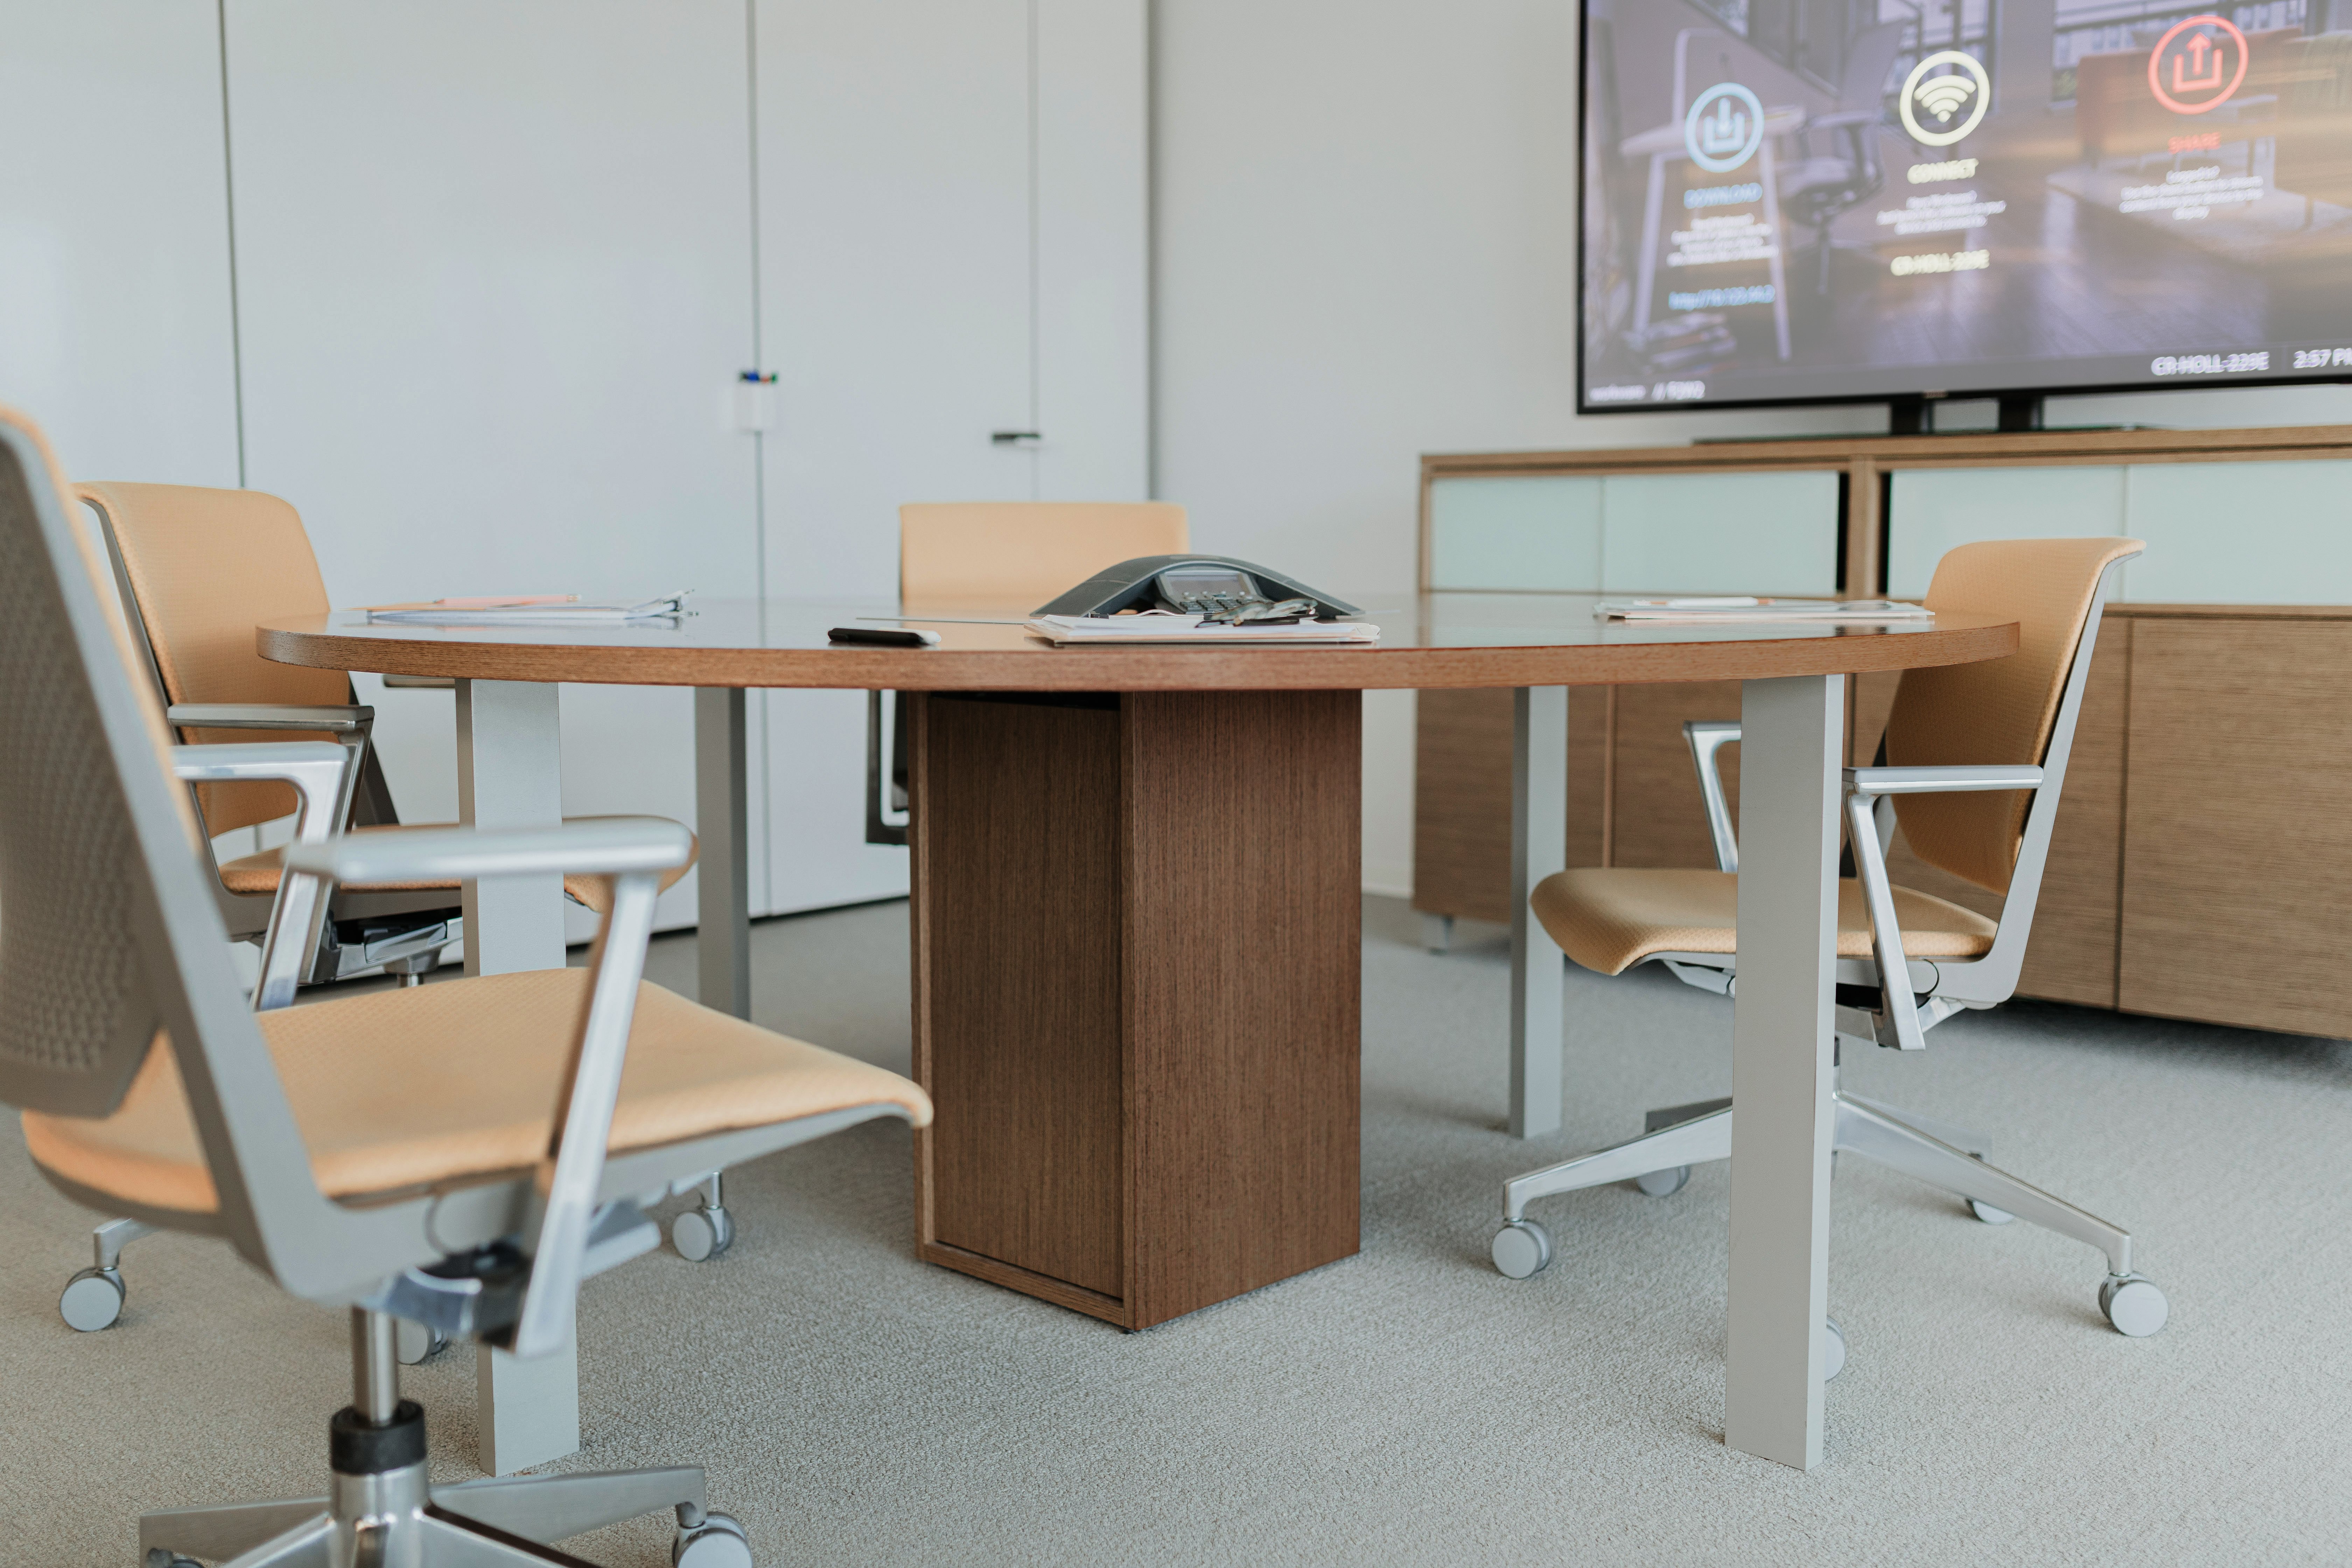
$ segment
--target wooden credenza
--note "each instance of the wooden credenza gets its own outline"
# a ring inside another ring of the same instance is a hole
[[[2100,637],[2021,985],[2021,994],[2136,1013],[2332,1037],[2352,1033],[2352,607],[2123,603],[2110,606]],[[1714,863],[1683,721],[1738,718],[1739,689],[1722,684],[1578,689],[1570,700],[1570,865],[1709,866]],[[1510,696],[1503,691],[1429,691],[1419,696],[1414,907],[1425,913],[1508,920]],[[1873,760],[1896,678],[1861,677],[1849,691],[1849,761]],[[2000,898],[1918,862],[1897,839],[1891,863],[1897,882],[1997,915]],[[1847,530],[1848,541],[1884,548],[1878,515]],[[1879,559],[1848,557],[1849,581],[1879,583]],[[1738,749],[1724,752],[1726,782],[1737,803]],[[1615,454],[1574,454],[1597,464]]]

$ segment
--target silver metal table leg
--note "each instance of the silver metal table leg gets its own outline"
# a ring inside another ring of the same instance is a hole
[[[456,689],[460,820],[467,826],[552,826],[562,822],[562,768],[558,688],[552,684],[460,679]],[[576,1348],[526,1363],[485,1345],[478,1356],[478,1425],[482,1468],[498,1474],[533,1467],[577,1450],[579,1444]],[[562,968],[566,961],[561,878],[512,877],[462,885],[467,973],[477,975]]]
[[[695,693],[696,771],[698,897],[698,945],[700,1000],[706,1005],[747,1020],[750,1016],[749,900],[746,693],[740,689],[698,688]]]
[[[1561,1124],[1564,956],[1528,907],[1529,893],[1543,879],[1564,868],[1567,784],[1567,687],[1519,688],[1515,692],[1512,808],[1512,955],[1510,1132],[1526,1139],[1556,1131]]]
[[[1743,690],[1738,929],[1739,979],[1735,1000],[1733,1101],[1738,1111],[1732,1137],[1726,1425],[1727,1446],[1805,1469],[1822,1458],[1828,1239],[1834,1106],[1833,1005],[1843,678],[1813,676],[1748,680]]]

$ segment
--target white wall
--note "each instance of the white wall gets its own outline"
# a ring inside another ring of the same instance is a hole
[[[79,479],[236,485],[239,463],[217,16],[211,0],[0,0],[0,143],[13,153],[0,163],[0,397],[40,420],[68,473]]]
[[[1259,560],[1341,594],[1394,597],[1412,586],[1418,457],[1426,452],[1670,444],[1701,435],[1884,428],[1878,408],[1581,417],[1575,413],[1576,4],[1565,0],[1157,0],[1154,22],[1155,494],[1191,506],[1195,547]],[[2050,422],[2223,426],[2352,422],[2352,388],[2155,394],[2052,402]],[[1410,888],[1412,723],[1409,694],[1374,694],[1367,707],[1364,876],[1369,888],[1402,892]]]

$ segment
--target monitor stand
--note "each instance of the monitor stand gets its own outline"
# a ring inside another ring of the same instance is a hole
[[[1934,402],[1917,395],[1890,398],[1888,433],[1895,437],[1934,434]]]
[[[1902,436],[1936,434],[1934,414],[1937,400],[1915,395],[1889,399],[1889,435]],[[1998,397],[1996,430],[2004,433],[2043,430],[2043,398],[2036,394]]]

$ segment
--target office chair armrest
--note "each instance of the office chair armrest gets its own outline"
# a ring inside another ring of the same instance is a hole
[[[1742,726],[1737,721],[1692,721],[1683,724],[1684,734],[1695,762],[1719,870],[1736,873],[1738,866],[1736,835],[1720,775],[1719,752],[1722,746],[1739,742]]]
[[[577,821],[549,827],[489,830],[461,828],[352,836],[289,847],[284,858],[289,868],[340,883],[448,878],[468,879],[531,875],[656,873],[687,864],[692,851],[692,837],[681,825],[658,817],[635,816]]]
[[[515,1356],[526,1359],[553,1353],[571,1342],[575,1333],[577,1297],[594,1235],[611,1132],[659,888],[658,869],[632,867],[613,877],[614,900],[597,936],[592,957],[589,1005],[560,1089],[547,1153],[541,1161],[534,1186],[540,1215],[528,1282],[509,1347]],[[685,830],[671,823],[660,824],[682,837]]]
[[[297,792],[296,845],[319,845],[328,840],[345,816],[364,750],[350,742],[282,742],[175,746],[172,750],[174,776],[184,783],[282,782]],[[318,943],[327,907],[321,885],[315,878],[289,874],[281,876],[264,937],[260,971],[251,999],[256,1013],[289,1005]]]
[[[208,783],[267,781],[290,783],[301,793],[324,772],[338,773],[348,762],[350,752],[340,743],[321,742],[274,742],[175,745],[171,748],[173,775],[183,783]]]
[[[365,705],[308,706],[270,704],[176,704],[166,710],[167,723],[184,728],[344,732],[365,731],[372,724],[375,710]]]
[[[1930,793],[1962,793],[2039,788],[2044,780],[2041,767],[2026,765],[1956,765],[1852,768],[1843,771],[1847,789],[1856,795],[1874,796]]]
[[[1885,858],[1885,846],[1876,819],[1877,797],[1850,788],[1844,801],[1847,832],[1872,930],[1873,953],[1879,982],[1881,1006],[1877,1016],[1879,1043],[1906,1050],[1925,1049],[1924,1031],[1910,983],[1909,969]],[[1848,770],[1849,777],[1855,773],[1891,772],[1899,770]]]
[[[289,869],[338,881],[431,877],[475,878],[597,872],[614,878],[614,902],[600,929],[592,953],[589,1005],[560,1086],[551,1135],[535,1183],[539,1214],[529,1279],[510,1343],[511,1353],[526,1359],[553,1353],[573,1338],[577,1295],[593,1234],[611,1129],[663,870],[686,864],[692,849],[691,835],[676,822],[652,816],[578,821],[544,828],[483,831],[464,829],[354,836],[287,849]]]

